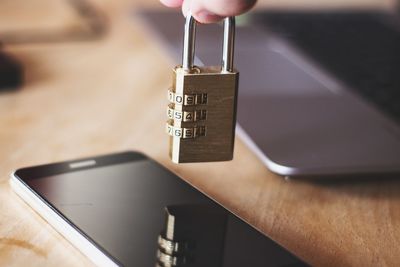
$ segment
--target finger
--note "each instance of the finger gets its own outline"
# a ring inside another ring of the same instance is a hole
[[[217,22],[223,19],[224,17],[211,13],[206,10],[201,10],[193,15],[193,11],[192,14],[196,20],[197,21],[201,23],[212,23]],[[192,9],[198,10],[197,5],[199,0],[184,0],[184,2],[182,6],[182,11],[185,17],[187,16],[188,12],[194,10]]]
[[[214,23],[220,21],[226,17],[216,15],[216,14],[208,12],[209,11],[204,10],[202,11],[200,11],[193,14],[195,15],[193,15],[198,22],[207,24],[208,23]]]
[[[185,17],[186,17],[189,11],[190,10],[191,10],[192,1],[190,0],[184,0],[182,6],[182,12]]]
[[[239,15],[249,10],[256,2],[256,0],[185,0],[183,6],[183,11],[186,12],[190,9],[192,13],[196,20],[202,23],[212,23],[220,20],[228,16],[234,16]]]
[[[209,12],[223,17],[240,15],[250,9],[255,4],[256,0],[196,0],[194,5],[192,7],[192,12],[195,13],[199,12],[202,10],[206,10]]]
[[[182,5],[183,1],[184,0],[161,0],[159,1],[168,7],[174,7],[172,8],[180,7]]]

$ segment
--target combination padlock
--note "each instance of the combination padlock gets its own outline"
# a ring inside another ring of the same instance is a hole
[[[224,20],[224,32],[222,66],[206,67],[193,66],[195,49],[196,21],[189,13],[186,18],[184,37],[183,59],[182,66],[178,66],[173,69],[173,83],[168,92],[169,104],[167,110],[168,121],[167,126],[167,132],[170,136],[170,157],[174,163],[222,161],[232,160],[233,156],[236,116],[237,93],[239,73],[233,69],[234,40],[235,36],[235,17],[229,17]]]

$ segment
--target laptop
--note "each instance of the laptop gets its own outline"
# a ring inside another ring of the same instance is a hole
[[[257,155],[271,171],[284,176],[330,176],[362,174],[391,174],[400,172],[400,17],[393,13],[372,10],[356,11],[259,11],[237,18],[236,41],[234,65],[240,72],[238,107],[237,117],[238,121],[237,134]],[[179,12],[143,11],[140,15],[177,64],[181,62],[184,18]],[[219,24],[197,26],[196,55],[195,64],[218,65],[221,58],[222,28]]]

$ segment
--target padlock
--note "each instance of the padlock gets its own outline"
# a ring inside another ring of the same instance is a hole
[[[172,86],[168,91],[168,98],[170,102],[167,108],[167,132],[170,136],[170,157],[174,163],[223,161],[231,160],[233,156],[236,116],[237,95],[239,74],[233,67],[234,42],[235,34],[235,17],[225,18],[224,23],[223,53],[221,66],[203,67],[193,65],[195,49],[196,21],[189,13],[186,18],[184,36],[183,59],[182,65],[173,68],[173,81]]]

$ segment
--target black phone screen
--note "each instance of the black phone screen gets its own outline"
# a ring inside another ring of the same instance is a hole
[[[173,261],[177,264],[172,266],[200,266],[205,267],[234,266],[308,266],[292,254],[245,223],[234,215],[176,176],[155,162],[138,153],[128,152],[83,160],[81,166],[75,162],[67,162],[22,169],[16,172],[16,176],[39,196],[59,214],[118,264],[126,266],[167,266]]]

